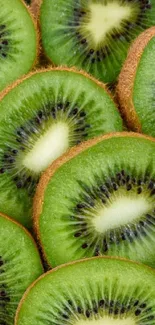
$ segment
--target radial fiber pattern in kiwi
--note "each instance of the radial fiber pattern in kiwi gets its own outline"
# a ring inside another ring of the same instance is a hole
[[[37,48],[37,33],[33,22],[28,10],[21,0],[16,0],[12,1],[8,0],[0,0],[0,59],[0,91],[6,87],[11,83],[29,71],[30,71],[36,59],[38,49]]]
[[[13,325],[14,316],[19,302],[23,294],[29,285],[43,273],[43,270],[38,252],[34,242],[30,235],[26,230],[16,223],[7,217],[0,214],[0,325]]]
[[[79,72],[64,70],[48,70],[50,71],[39,72],[32,75],[6,94],[0,103],[0,142],[1,146],[0,157],[0,210],[16,218],[25,225],[30,226],[31,222],[30,216],[31,212],[32,199],[36,184],[41,173],[50,163],[70,147],[90,138],[100,134],[122,129],[122,122],[119,114],[112,100],[102,85],[101,85]]]
[[[41,25],[41,30],[43,47],[47,56],[57,65],[63,64],[70,66],[76,66],[84,69],[105,82],[112,82],[117,78],[123,62],[126,58],[129,45],[135,37],[148,27],[155,25],[155,2],[151,0],[126,0],[106,0],[102,1],[90,0],[86,1],[60,0],[43,0],[41,7],[40,19]]]
[[[46,274],[34,283],[26,292],[18,309],[16,317],[15,325],[36,325],[47,324],[51,325],[56,324],[82,324],[87,323],[91,324],[132,325],[153,325],[155,321],[155,272],[147,267],[131,262],[117,259],[99,258],[95,258],[81,261],[58,268]]]
[[[154,253],[155,233],[155,142],[142,136],[141,138],[135,134],[126,134],[106,137],[102,141],[97,139],[95,144],[86,149],[82,148],[82,152],[78,151],[79,154],[68,152],[68,160],[65,164],[61,159],[61,165],[57,164],[53,165],[43,176],[38,187],[34,207],[35,225],[40,243],[42,247],[44,255],[50,265],[55,266],[70,261],[86,257],[90,257],[96,255],[101,255],[120,256],[143,262],[152,266],[155,265]]]
[[[128,126],[131,128],[152,136],[155,136],[155,131],[154,127],[155,121],[155,115],[154,111],[155,107],[155,60],[154,61],[155,53],[155,27],[152,27],[140,35],[136,40],[132,46],[119,78],[117,89],[118,99],[120,104],[120,108]]]

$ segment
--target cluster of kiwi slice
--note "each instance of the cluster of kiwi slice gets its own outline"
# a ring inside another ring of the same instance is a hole
[[[155,0],[0,0],[0,208],[0,325],[155,325],[155,129]]]

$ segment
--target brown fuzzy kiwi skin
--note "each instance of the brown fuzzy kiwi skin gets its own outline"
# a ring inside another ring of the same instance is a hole
[[[128,55],[121,72],[118,79],[118,82],[116,90],[116,97],[118,101],[120,109],[121,114],[123,118],[126,122],[128,127],[132,130],[136,132],[142,132],[142,127],[135,109],[133,101],[133,92],[135,79],[138,66],[142,55],[145,48],[149,42],[154,36],[155,38],[155,26],[154,26],[150,28],[141,33],[133,43],[129,51]]]
[[[35,14],[31,8],[30,6],[26,5],[27,4],[23,1],[25,0],[20,0],[23,4],[27,10],[33,22],[34,27],[36,32],[36,57],[33,64],[31,68],[31,70],[33,70],[37,64],[38,64],[41,50],[40,42],[41,42],[40,38],[40,34],[38,28],[37,22],[35,18]],[[38,1],[40,0],[36,0]]]
[[[39,253],[37,245],[33,237],[27,229],[21,224],[15,220],[13,219],[9,216],[5,214],[0,212],[0,218],[1,216],[10,221],[16,225],[23,230],[26,234],[31,240],[36,248],[38,252],[38,256],[39,254]],[[40,257],[41,266],[42,264],[41,258]],[[42,271],[44,271],[43,266],[42,267]]]
[[[31,71],[30,73],[23,76],[10,85],[0,93],[0,101],[12,90],[17,86],[23,82],[24,80],[28,79],[32,76],[43,72],[58,71],[66,71],[76,73],[86,77],[94,82],[100,87],[106,91],[106,92],[111,98],[114,102],[114,99],[111,93],[108,89],[106,85],[97,79],[96,80],[93,76],[82,70],[80,70],[75,67],[70,68],[61,66],[57,67],[52,67],[40,69],[34,70],[36,71]],[[117,106],[115,104],[116,108],[117,110]]]
[[[42,248],[41,240],[41,236],[39,226],[39,222],[40,216],[42,212],[42,208],[44,203],[44,193],[48,184],[50,180],[60,167],[67,162],[72,159],[85,150],[91,147],[104,140],[111,139],[109,138],[116,137],[130,137],[147,139],[153,142],[155,142],[155,138],[145,135],[137,133],[131,132],[114,132],[108,134],[99,136],[84,142],[78,145],[73,147],[70,149],[60,157],[53,162],[46,170],[42,175],[36,189],[33,202],[33,227],[35,235],[36,240],[40,249],[41,254],[43,259],[51,269],[53,267],[52,266],[49,262],[43,247]]]
[[[38,18],[40,7],[42,3],[42,0],[32,0],[30,7],[31,10],[35,17]]]
[[[138,265],[143,268],[144,268],[148,271],[154,275],[155,275],[155,269],[152,268],[148,266],[138,262],[126,259],[126,258],[115,257],[107,256],[100,256],[96,257],[86,258],[71,262],[60,265],[47,272],[42,275],[37,279],[28,287],[19,303],[16,313],[15,317],[15,321],[14,325],[18,325],[18,317],[20,310],[21,307],[27,296],[31,290],[37,283],[38,282],[46,276],[46,275],[51,274],[57,271],[62,268],[64,268],[71,265],[84,263],[85,261],[94,260],[104,259],[107,260],[122,261],[126,263],[127,262],[130,264],[134,265]]]
[[[44,51],[41,40],[41,34],[40,17],[40,10],[43,0],[32,0],[32,2],[30,6],[30,9],[33,14],[35,18],[38,30],[38,31],[40,38],[40,55],[38,59],[37,66],[37,68],[43,67],[48,68],[50,66],[55,66],[50,59],[51,58],[48,58]]]

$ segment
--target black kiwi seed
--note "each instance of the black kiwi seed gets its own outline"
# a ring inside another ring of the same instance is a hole
[[[138,308],[135,312],[135,315],[138,316],[141,314],[141,310],[139,309]]]
[[[82,310],[78,305],[77,310],[80,315],[82,312]]]
[[[89,310],[88,311],[87,309],[85,314],[87,318],[89,318],[91,314]]]
[[[83,245],[82,243],[82,248],[85,249],[89,246],[87,245],[89,244],[85,243]]]

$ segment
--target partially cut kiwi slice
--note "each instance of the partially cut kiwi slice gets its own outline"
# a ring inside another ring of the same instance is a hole
[[[117,90],[118,99],[120,104],[120,108],[123,116],[126,122],[130,129],[150,135],[155,137],[155,72],[155,27],[152,27],[141,34],[136,40],[132,46],[129,52],[128,56],[121,73],[119,79]]]
[[[35,188],[41,173],[52,162],[70,147],[90,138],[92,138],[103,133],[113,132],[117,130],[122,130],[122,120],[111,97],[107,92],[104,85],[85,75],[81,72],[61,68],[45,71],[41,71],[31,74],[13,86],[11,90],[6,92],[0,103],[0,210],[3,212],[12,216],[28,227],[31,225],[31,213],[32,199]]]
[[[133,39],[144,30],[155,24],[155,0],[75,0],[43,0],[41,5],[40,18],[41,31],[43,48],[47,56],[54,64],[59,65],[76,66],[85,70],[99,79],[109,83],[116,80],[122,65],[127,55],[128,48]]]
[[[13,325],[15,313],[19,302],[23,294],[30,284],[40,276],[43,272],[43,270],[39,254],[35,243],[31,236],[23,227],[6,216],[0,213],[0,325]]]
[[[20,0],[0,0],[0,91],[6,87],[15,80],[30,71],[34,64],[36,60],[38,43],[37,31],[32,18],[25,4]]]
[[[94,258],[81,261],[54,269],[41,277],[26,291],[18,308],[15,320],[15,325],[57,325],[62,324],[67,325],[71,324],[76,325],[154,325],[155,321],[155,271],[143,265],[124,260],[105,258]]]
[[[127,133],[117,133],[114,135],[109,135],[92,140],[76,148],[71,149],[66,155],[59,159],[49,167],[42,177],[38,186],[34,202],[34,224],[40,244],[42,248],[44,256],[50,266],[54,266],[82,258],[101,255],[119,256],[142,262],[155,267],[155,256],[154,252],[155,240],[155,140],[144,136]]]

